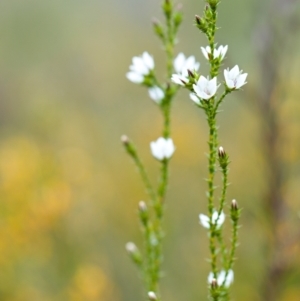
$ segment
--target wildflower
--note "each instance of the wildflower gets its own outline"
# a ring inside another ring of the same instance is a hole
[[[155,293],[151,291],[149,291],[148,294],[149,300],[154,301],[158,300],[157,299],[157,297]]]
[[[223,285],[227,288],[233,283],[234,279],[234,273],[231,269],[226,272],[227,271],[223,270],[217,275],[217,282],[218,286],[222,286]],[[211,271],[208,277],[208,283],[211,284],[212,284],[213,280],[214,280],[214,276],[212,272]]]
[[[168,159],[172,156],[175,150],[175,148],[173,142],[171,138],[167,138],[167,139],[161,137],[157,139],[157,140],[150,143],[150,146],[152,154],[155,158],[159,160]]]
[[[154,66],[154,61],[152,57],[153,56],[150,56],[148,52],[144,52],[141,56],[137,57],[133,57],[132,61],[132,65],[129,67],[130,71],[126,74],[127,78],[134,83],[138,84],[143,82],[145,77],[146,76],[150,74],[151,70],[153,70]]]
[[[203,77],[205,76],[200,76],[200,77],[197,83],[193,85],[194,90],[197,95],[198,96],[202,99],[208,100],[209,99],[213,97],[216,93],[218,87],[217,84],[217,79],[215,76],[213,79],[209,80],[210,79]]]
[[[225,46],[221,45],[219,47],[214,49],[213,56],[214,60],[215,59],[219,58],[221,62],[223,60],[226,54],[228,49],[228,45]],[[206,46],[208,47],[201,47],[202,52],[204,56],[207,60],[209,60],[211,55],[211,50],[210,46]]]
[[[183,55],[185,54],[181,53],[175,58],[174,63],[174,68],[176,72],[177,73],[172,75],[171,80],[175,83],[184,86],[189,82],[189,71],[187,70],[194,71],[198,71],[199,67],[200,67],[200,63],[196,62],[194,55],[187,58]]]
[[[136,246],[133,242],[129,242],[127,243],[126,243],[125,247],[127,251],[129,254],[133,254],[137,252],[138,252],[138,250]]]
[[[242,74],[243,71],[239,69],[238,65],[237,65],[231,69],[232,70],[226,69],[224,71],[224,75],[227,87],[230,89],[238,89],[240,88],[247,83],[246,80],[248,74],[246,73],[244,73]]]
[[[158,86],[154,86],[148,89],[148,90],[150,98],[156,102],[158,104],[160,104],[162,100],[165,96],[164,91],[160,88]]]
[[[218,211],[215,210],[212,215],[212,223],[215,224],[217,229],[220,229],[225,220],[225,215],[223,211],[219,215]],[[207,216],[203,214],[200,214],[199,217],[200,222],[204,228],[210,229],[210,218]]]

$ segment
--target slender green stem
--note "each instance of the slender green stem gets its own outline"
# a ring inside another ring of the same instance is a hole
[[[226,196],[228,184],[228,169],[227,167],[222,169],[223,178],[222,181],[222,189],[221,196],[219,202],[218,218],[219,218],[221,213],[222,213],[224,207]]]
[[[221,228],[220,230],[216,232],[218,233],[216,234],[221,250],[222,256],[222,260],[223,266],[226,266],[227,260],[227,249],[225,243],[224,244],[222,230]]]
[[[144,166],[138,155],[137,155],[133,157],[133,159],[136,165],[141,176],[143,182],[145,186],[146,190],[152,201],[153,202],[155,202],[156,196],[153,188],[148,177],[148,175]]]
[[[209,147],[209,164],[208,169],[209,173],[208,182],[208,209],[211,223],[210,228],[210,234],[209,245],[211,256],[211,266],[215,279],[217,276],[217,256],[215,242],[214,237],[215,227],[212,221],[212,217],[214,210],[214,189],[215,191],[214,182],[215,173],[216,157],[216,123],[215,116],[209,112],[208,113],[209,135],[209,139],[208,143]]]
[[[218,109],[220,105],[223,101],[226,96],[231,92],[225,87],[225,91],[224,92],[221,96],[219,100],[217,102],[215,106],[215,114],[219,113],[218,112]]]
[[[124,139],[123,144],[127,152],[132,158],[135,164],[136,165],[142,180],[145,186],[146,190],[152,201],[153,202],[155,201],[156,197],[155,193],[145,168],[141,160],[133,143],[125,136]]]
[[[164,210],[164,204],[168,183],[168,174],[169,160],[166,159],[161,162],[160,179],[154,201],[154,209],[155,217],[153,223],[153,231],[151,234],[149,242],[150,247],[149,254],[152,258],[149,262],[151,269],[149,270],[150,278],[149,290],[156,292],[159,300],[160,300],[158,283],[159,284],[160,275],[162,259],[162,242],[164,234],[162,226]],[[167,75],[169,79],[173,72],[174,48],[174,34],[172,16],[173,13],[172,8],[172,3],[165,1],[164,6],[166,21],[167,31],[165,40],[163,38],[167,59]],[[162,135],[165,139],[170,137],[170,119],[171,101],[176,91],[171,91],[169,86],[167,86],[164,91],[166,96],[161,105],[161,109],[163,117],[163,130]]]
[[[235,258],[235,253],[237,245],[238,226],[238,220],[234,220],[233,223],[232,236],[231,245],[231,249],[229,257],[228,266],[227,270],[231,269],[233,265]]]

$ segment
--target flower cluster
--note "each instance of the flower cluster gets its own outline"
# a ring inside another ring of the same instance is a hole
[[[179,85],[184,86],[188,84],[190,75],[193,72],[198,71],[199,67],[200,67],[200,63],[196,62],[195,58],[196,57],[192,56],[186,58],[184,54],[182,53],[181,53],[175,58],[174,63],[174,68],[177,73],[172,75],[171,80],[175,83]]]
[[[135,83],[139,84],[144,82],[146,76],[148,76],[154,68],[155,64],[152,56],[150,56],[148,52],[144,52],[140,57],[133,57],[132,61],[132,65],[129,67],[130,71],[126,74],[127,78],[134,83]]]
[[[209,229],[211,224],[215,225],[216,229],[220,229],[225,220],[225,215],[223,211],[220,214],[216,211],[214,211],[212,215],[211,222],[209,217],[203,214],[200,214],[199,216],[200,224],[205,228]]]
[[[233,283],[234,279],[234,273],[231,269],[227,271],[223,270],[218,274],[216,279],[218,286],[224,286],[227,288]],[[208,283],[211,284],[214,278],[214,274],[211,272],[210,271],[208,278]]]
[[[212,57],[211,50],[210,46],[205,47],[201,47],[202,52],[204,56],[207,60],[210,60],[211,58],[215,59],[219,59],[221,61],[223,60],[226,54],[228,49],[228,45],[224,46],[220,45],[218,49],[215,48],[213,52],[213,56]]]
[[[192,90],[190,97],[195,103],[200,104],[201,100],[207,101],[215,96],[220,85],[217,81],[217,77],[210,78],[196,73],[201,65],[196,62],[194,56],[186,58],[181,52],[174,61],[174,68],[176,73],[172,75],[171,80],[176,84]],[[237,65],[230,70],[228,69],[224,69],[225,88],[228,92],[239,89],[246,84],[247,73],[243,73],[242,72]],[[202,53],[207,60],[215,60],[216,64],[220,64],[224,59],[228,49],[228,46],[222,45],[215,49],[214,47],[213,54],[210,47],[201,47]]]
[[[161,103],[165,96],[165,92],[155,83],[155,78],[153,72],[155,65],[153,57],[147,52],[145,52],[140,56],[133,57],[131,66],[129,68],[130,71],[126,74],[127,79],[134,83],[139,84],[143,84],[148,86],[148,92],[151,99],[158,104],[162,104]]]

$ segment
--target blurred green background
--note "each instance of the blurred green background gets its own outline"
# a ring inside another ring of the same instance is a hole
[[[137,172],[122,148],[119,137],[126,133],[137,145],[154,182],[157,178],[159,165],[151,156],[148,143],[160,137],[162,120],[158,108],[149,98],[146,90],[127,81],[125,77],[133,55],[139,55],[145,50],[154,55],[158,72],[163,76],[165,58],[160,43],[152,32],[151,20],[154,16],[162,19],[159,0],[72,0],[26,0],[2,0],[0,4],[0,263],[0,300],[7,301],[116,301],[143,300],[141,281],[125,251],[125,243],[132,240],[141,245],[141,237],[137,215],[137,202],[146,197]],[[234,300],[258,300],[265,267],[264,246],[268,232],[261,204],[267,185],[267,175],[261,135],[264,119],[257,106],[257,91],[264,91],[266,78],[262,77],[259,53],[270,36],[261,35],[268,25],[284,29],[290,17],[299,9],[297,1],[224,0],[220,7],[218,42],[229,45],[228,57],[223,67],[232,67],[236,64],[249,73],[248,82],[243,91],[229,97],[222,107],[224,111],[219,118],[221,143],[231,156],[229,199],[236,198],[243,209],[242,224],[233,292]],[[194,300],[206,300],[209,266],[205,260],[208,256],[206,232],[198,225],[198,214],[206,211],[205,189],[207,138],[207,126],[202,112],[196,109],[185,91],[181,91],[174,102],[172,122],[172,136],[177,148],[172,163],[165,224],[164,265],[165,276],[162,280],[162,292],[165,301]],[[287,46],[282,52],[283,44],[274,42],[278,56],[283,55],[280,65],[274,56],[272,63],[281,75],[276,84],[285,91],[284,97],[275,89],[273,97],[280,99],[279,118],[282,125],[280,147],[287,179],[283,191],[290,211],[289,218],[293,229],[300,229],[298,213],[300,209],[299,185],[300,175],[300,85],[299,28],[295,24],[279,35]],[[177,53],[182,51],[187,55],[195,55],[203,71],[208,69],[199,47],[207,45],[205,39],[193,25],[194,14],[201,14],[204,1],[183,0],[184,22],[179,33]],[[294,262],[295,270],[284,280],[281,300],[299,300],[300,288],[300,257]],[[291,252],[300,252],[297,243]]]

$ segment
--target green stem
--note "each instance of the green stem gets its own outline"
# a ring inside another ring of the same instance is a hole
[[[136,165],[141,176],[143,182],[146,188],[146,190],[152,201],[153,202],[155,202],[156,196],[152,186],[148,177],[148,175],[144,166],[138,155],[136,153],[136,156],[133,156],[133,159]]]
[[[215,231],[214,226],[212,222],[212,217],[214,209],[214,189],[215,191],[214,182],[215,171],[216,159],[216,123],[215,116],[209,112],[208,113],[209,137],[209,142],[208,140],[209,148],[209,164],[208,169],[209,173],[208,182],[208,209],[211,223],[210,228],[210,233],[209,246],[211,254],[211,266],[215,279],[217,276],[217,259],[216,248],[214,238]]]
[[[165,47],[167,58],[167,73],[169,80],[171,77],[173,72],[173,68],[174,50],[174,34],[172,18],[172,14],[169,15],[167,19],[167,37],[165,45]]]
[[[226,88],[225,86],[225,91],[223,93],[220,98],[217,102],[215,106],[214,112],[215,110],[215,116],[218,112],[218,109],[220,105],[223,101],[226,96],[230,93],[230,91],[226,89]]]
[[[227,271],[232,268],[235,258],[235,253],[237,245],[238,226],[238,220],[234,220],[233,223],[232,238],[231,245],[231,249],[229,257],[228,266]],[[227,272],[226,275],[227,277]]]

